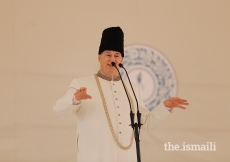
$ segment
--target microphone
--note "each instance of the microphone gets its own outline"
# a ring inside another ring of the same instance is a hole
[[[131,105],[130,100],[128,96],[128,94],[124,84],[123,80],[119,71],[117,67],[116,66],[115,62],[111,62],[111,65],[115,67],[117,70],[122,82],[124,89],[126,93],[126,95],[128,99],[130,107],[130,112],[131,126],[133,129],[134,131],[134,113],[132,113]]]
[[[115,62],[111,62],[111,65],[115,67],[116,68],[117,68]]]
[[[128,79],[133,93],[136,101],[137,107],[137,114],[138,126],[140,130],[141,126],[142,125],[144,124],[141,124],[141,113],[139,111],[138,103],[135,92],[134,93],[133,87],[128,74],[126,69],[124,68],[123,64],[119,63],[119,67],[123,68],[125,71]]]

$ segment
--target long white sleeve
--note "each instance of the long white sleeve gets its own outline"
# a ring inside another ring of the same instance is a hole
[[[141,120],[141,124],[142,122],[143,126],[141,126],[147,130],[152,130],[162,123],[164,120],[170,116],[171,112],[168,110],[166,108],[163,104],[164,103],[160,103],[153,111],[150,111],[146,108],[144,103],[142,99],[142,95],[141,88],[139,88],[139,93],[140,98],[139,102],[139,110],[141,114],[142,112]]]
[[[77,80],[78,79],[74,79],[71,83],[66,94],[61,98],[57,101],[55,103],[53,107],[54,112],[58,114],[60,116],[65,116],[70,115],[72,114],[80,108],[81,104],[80,102],[78,105],[74,105],[73,102],[73,98],[74,94],[76,91],[80,86]]]

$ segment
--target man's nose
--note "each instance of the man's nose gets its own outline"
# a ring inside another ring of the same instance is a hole
[[[113,55],[110,60],[112,61],[110,62],[115,62],[115,57]]]

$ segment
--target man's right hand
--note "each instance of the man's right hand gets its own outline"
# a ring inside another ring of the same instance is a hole
[[[85,87],[81,87],[81,88],[77,90],[74,94],[76,100],[81,101],[82,100],[91,99],[92,97],[91,96],[87,94],[87,88]]]

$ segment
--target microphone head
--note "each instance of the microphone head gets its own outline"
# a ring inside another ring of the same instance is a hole
[[[111,62],[112,67],[113,66],[117,66],[115,64],[115,62]]]
[[[119,65],[119,67],[123,68],[123,66],[120,62]]]

